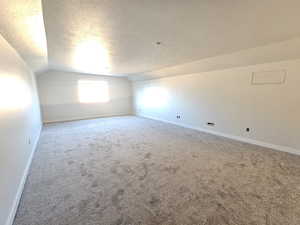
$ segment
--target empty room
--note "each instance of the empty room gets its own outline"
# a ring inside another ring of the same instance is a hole
[[[0,225],[300,225],[300,0],[294,0],[94,0],[0,0]]]

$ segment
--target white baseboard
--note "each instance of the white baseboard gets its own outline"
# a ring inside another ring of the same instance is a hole
[[[168,123],[187,128],[200,131],[203,132],[212,134],[218,136],[224,137],[242,142],[248,143],[268,148],[276,150],[293,154],[300,155],[300,150],[295,149],[290,147],[278,145],[273,144],[244,137],[227,134],[220,132],[198,127],[175,122],[154,117],[149,116],[142,114],[136,114],[136,116],[147,118],[163,122]]]
[[[29,157],[28,161],[24,170],[23,175],[19,184],[19,186],[9,215],[7,220],[6,225],[12,225],[14,221],[15,216],[17,211],[22,194],[25,184],[29,171],[33,158],[35,152],[39,141],[42,127],[41,127],[39,131],[38,135],[33,145],[32,144],[33,148]]]
[[[276,150],[290,153],[298,155],[300,155],[300,151],[296,149],[284,146],[277,145],[260,141],[238,136],[226,134],[219,132],[206,129],[174,122],[145,115],[139,114],[140,115],[135,115],[137,116],[151,119],[163,122],[168,123],[187,128],[192,129],[211,134],[224,137],[235,140],[252,144]],[[33,145],[33,149],[31,153],[26,166],[21,180],[18,189],[14,202],[7,220],[6,225],[12,225],[16,214],[21,197],[31,164],[40,136],[41,132],[41,129],[39,133],[39,134],[35,141]],[[112,115],[108,117],[119,116],[128,116],[128,114],[122,114],[120,115]],[[74,120],[87,119],[93,119],[91,118],[78,118]],[[48,121],[51,122],[63,122],[61,121]],[[74,119],[70,120],[67,121],[73,121]],[[95,118],[100,118],[98,117],[92,117]]]
[[[51,120],[44,120],[43,122],[44,124],[53,123],[72,122],[71,121],[85,120],[101,118],[113,117],[124,116],[132,116],[133,114],[128,113],[126,114],[117,114],[105,115],[101,115],[85,117],[74,117],[67,119]]]

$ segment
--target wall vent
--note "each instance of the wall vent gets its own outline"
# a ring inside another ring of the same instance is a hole
[[[285,83],[286,78],[286,74],[287,74],[285,70],[278,70],[276,71],[271,71],[253,72],[252,75],[252,79],[251,81],[252,85],[258,85],[275,84],[281,84]]]

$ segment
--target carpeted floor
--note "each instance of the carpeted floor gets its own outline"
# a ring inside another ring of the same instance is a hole
[[[178,225],[300,225],[300,157],[195,131],[156,121],[135,117],[115,117],[47,125],[43,130],[17,214],[14,225]]]

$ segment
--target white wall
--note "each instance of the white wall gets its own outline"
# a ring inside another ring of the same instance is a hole
[[[294,60],[231,69],[180,76],[169,77],[152,80],[134,82],[133,87],[135,98],[135,110],[137,115],[145,116],[180,124],[229,136],[247,138],[258,141],[275,145],[292,148],[292,150],[300,149],[300,60]],[[263,71],[268,71],[271,70],[287,70],[287,78],[285,83],[281,85],[251,85],[251,80],[252,72]],[[216,125],[212,127],[206,125],[207,122],[214,122]],[[245,130],[248,126],[252,130],[249,134]],[[176,119],[176,115],[181,115],[181,119]]]
[[[34,76],[13,48],[0,36],[0,124],[0,224],[11,224],[25,180],[26,175],[31,161],[31,157],[33,153],[40,134],[41,124],[39,105]]]
[[[125,78],[91,75],[75,73],[55,71],[49,71],[39,75],[37,78],[38,87],[41,105],[43,121],[45,122],[60,121],[107,116],[132,114],[132,96],[131,83]],[[107,81],[109,90],[109,101],[105,103],[80,103],[78,95],[78,80],[84,80]]]

